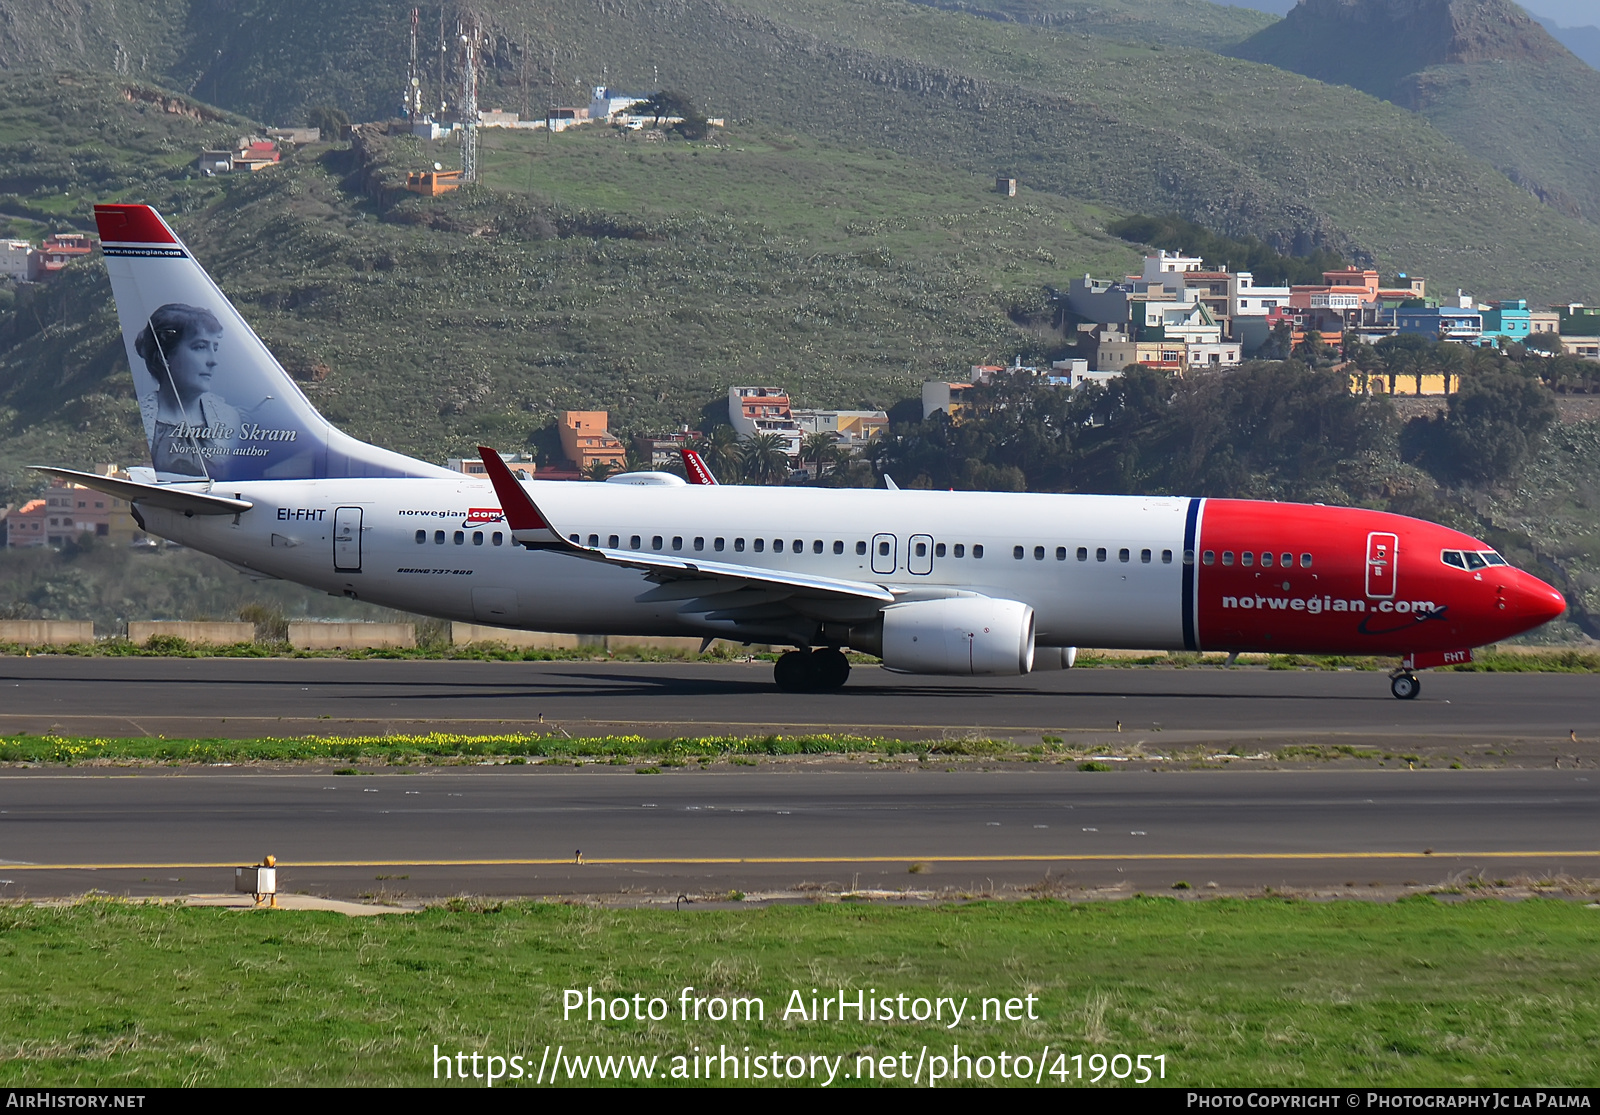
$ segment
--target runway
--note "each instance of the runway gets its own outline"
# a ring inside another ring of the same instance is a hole
[[[357,775],[241,768],[14,769],[0,775],[0,892],[11,899],[86,892],[157,895],[226,891],[234,868],[276,854],[282,890],[335,897],[434,897],[446,895],[612,895],[647,901],[713,897],[735,891],[788,896],[855,891],[944,895],[1171,893],[1176,883],[1236,890],[1327,888],[1361,895],[1376,887],[1462,885],[1469,881],[1600,876],[1600,781],[1581,771],[1384,770],[1085,773],[1072,768],[1019,765],[989,771],[915,763],[887,770],[841,763],[827,770],[776,766],[638,774],[630,767],[461,767]]]
[[[635,732],[649,736],[830,732],[912,739],[983,737],[1037,743],[1043,733],[1086,744],[1277,748],[1287,744],[1341,744],[1446,756],[1487,751],[1550,767],[1558,757],[1600,762],[1600,680],[1590,675],[1429,673],[1418,700],[1395,701],[1381,672],[1195,668],[1099,668],[990,679],[912,677],[858,667],[842,692],[788,695],[772,687],[770,664],[551,662],[527,663],[308,659],[0,658],[0,733],[192,737],[539,730],[580,735]]]

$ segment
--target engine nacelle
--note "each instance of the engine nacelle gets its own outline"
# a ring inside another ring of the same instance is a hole
[[[1071,669],[1075,663],[1077,655],[1077,647],[1036,646],[1032,672],[1052,670]]]
[[[881,643],[878,652],[888,670],[907,673],[961,675],[1017,675],[1029,673],[1033,663],[1035,632],[1034,609],[1017,601],[974,596],[920,601],[891,605],[881,613]]]

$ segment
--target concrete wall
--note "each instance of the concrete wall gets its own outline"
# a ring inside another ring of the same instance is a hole
[[[5,620],[0,622],[0,642],[32,646],[49,645],[64,645],[76,643],[93,643],[95,638],[92,621]]]
[[[407,623],[309,622],[288,624],[288,640],[295,649],[408,648],[416,646],[415,625]]]
[[[130,621],[128,636],[130,642],[141,645],[155,635],[181,638],[193,644],[226,645],[255,642],[255,627],[253,623],[218,621]]]
[[[527,631],[484,625],[454,622],[452,626],[452,645],[461,646],[476,643],[495,643],[514,648],[559,649],[575,649],[580,645],[578,635]]]

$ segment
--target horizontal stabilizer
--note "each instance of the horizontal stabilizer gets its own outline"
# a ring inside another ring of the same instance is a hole
[[[149,484],[56,467],[30,466],[35,470],[133,503],[176,511],[192,515],[237,515],[254,507],[251,501],[218,496],[177,485],[163,484]]]

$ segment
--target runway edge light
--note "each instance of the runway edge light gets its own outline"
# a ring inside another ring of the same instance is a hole
[[[274,908],[277,906],[276,857],[270,854],[265,856],[261,864],[243,867],[236,867],[234,890],[238,893],[247,893],[253,896],[256,906],[267,904]]]

